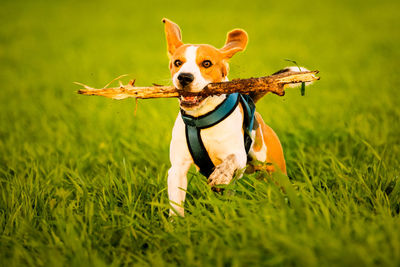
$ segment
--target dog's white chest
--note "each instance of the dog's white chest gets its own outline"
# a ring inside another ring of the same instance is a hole
[[[202,129],[200,133],[203,143],[209,155],[215,166],[219,165],[228,155],[233,154],[238,154],[241,150],[246,158],[244,144],[243,127],[242,129],[243,121],[243,116],[238,105],[232,114],[231,114],[221,122],[209,128]]]
[[[219,165],[228,155],[235,154],[244,167],[245,166],[247,158],[244,145],[243,126],[243,116],[238,105],[233,112],[229,116],[219,123],[209,128],[203,129],[201,130],[200,135],[203,143],[211,159],[215,166]],[[187,143],[185,131],[185,125],[180,114],[179,114],[175,123],[172,136],[170,151],[170,156],[171,162],[179,162],[183,159],[192,160]]]

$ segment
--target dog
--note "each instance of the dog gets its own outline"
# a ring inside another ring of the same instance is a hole
[[[235,176],[241,177],[248,163],[251,171],[263,169],[269,172],[280,171],[286,175],[286,166],[282,146],[276,133],[268,126],[264,122],[260,114],[256,112],[252,113],[251,104],[259,99],[266,93],[258,93],[243,101],[243,97],[236,94],[203,97],[199,96],[181,96],[179,100],[181,110],[177,117],[173,127],[170,148],[170,157],[171,167],[168,172],[168,194],[171,207],[170,214],[184,216],[184,204],[187,186],[187,173],[191,165],[195,164],[200,171],[207,176],[210,187],[223,184],[229,184]],[[164,18],[165,31],[171,76],[173,85],[179,90],[193,93],[200,92],[209,83],[228,81],[229,59],[238,52],[245,50],[248,40],[248,34],[243,29],[234,29],[227,34],[225,45],[219,49],[207,44],[196,45],[183,43],[179,26],[168,19]],[[211,123],[206,127],[195,125],[206,118],[222,112],[226,112],[225,116],[216,120],[208,119]],[[249,130],[244,125],[244,121],[251,121]],[[197,158],[207,158],[205,164]],[[203,151],[200,156],[196,155],[196,151]],[[251,141],[246,146],[246,139]],[[245,139],[246,133],[251,137]],[[255,164],[260,162],[266,164]],[[194,137],[194,141],[189,140]]]

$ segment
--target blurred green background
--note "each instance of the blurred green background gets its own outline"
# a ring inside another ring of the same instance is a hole
[[[400,29],[398,1],[114,1],[13,1],[1,0],[0,8],[0,263],[10,265],[56,266],[61,265],[188,265],[192,266],[293,265],[310,266],[333,265],[375,265],[398,266],[400,262],[400,188],[399,173],[400,139],[399,76],[398,72]],[[135,100],[116,101],[99,97],[77,96],[74,80],[100,88],[117,76],[127,73],[137,80],[136,85],[171,84],[162,20],[165,16],[181,26],[184,43],[206,43],[219,47],[223,46],[227,32],[234,28],[244,28],[250,36],[247,50],[232,57],[230,79],[265,76],[291,64],[283,59],[294,59],[303,67],[320,70],[321,80],[306,89],[306,95],[302,98],[298,89],[288,89],[284,98],[269,94],[257,104],[258,110],[280,138],[285,152],[289,178],[274,177],[287,190],[283,191],[273,180],[250,175],[231,185],[233,194],[218,195],[210,191],[203,176],[190,171],[186,218],[170,221],[167,217],[166,173],[169,167],[168,154],[172,126],[178,111],[178,103],[174,99],[140,100],[135,117]]]

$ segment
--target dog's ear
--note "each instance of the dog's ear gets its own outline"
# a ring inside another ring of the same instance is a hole
[[[244,30],[240,29],[234,29],[228,33],[226,42],[224,46],[220,50],[220,51],[226,58],[230,58],[236,53],[245,49],[248,41],[248,36],[246,32]]]
[[[181,36],[181,32],[179,26],[171,21],[165,18],[164,17],[162,21],[165,25],[165,32],[166,36],[168,53],[169,57],[171,57],[174,53],[176,49],[182,45],[183,45]]]

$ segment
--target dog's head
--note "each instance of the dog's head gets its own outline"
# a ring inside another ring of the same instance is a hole
[[[247,33],[241,29],[237,29],[233,30],[228,33],[225,45],[220,50],[210,45],[205,44],[195,45],[182,43],[181,32],[179,26],[169,20],[164,18],[165,30],[167,43],[168,53],[170,60],[169,66],[171,73],[174,86],[179,89],[189,92],[200,92],[209,83],[226,81],[229,69],[228,60],[236,53],[245,49],[248,40]],[[192,96],[182,97],[180,99],[181,108],[185,110],[195,110],[201,107],[210,97]]]

